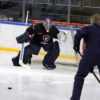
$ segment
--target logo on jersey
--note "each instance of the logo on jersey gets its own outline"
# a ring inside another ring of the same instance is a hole
[[[48,35],[43,35],[42,38],[43,42],[48,42],[50,40],[50,36]]]

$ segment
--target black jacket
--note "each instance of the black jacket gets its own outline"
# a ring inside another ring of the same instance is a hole
[[[99,53],[100,55],[100,26],[95,25],[93,26],[88,26],[81,29],[77,31],[77,32],[74,38],[74,45],[79,45],[80,43],[80,41],[83,37],[84,38],[86,45],[85,51],[86,50],[90,51],[94,53]]]
[[[59,31],[54,25],[51,27],[49,32],[46,32],[46,30],[42,23],[41,23],[39,24],[38,24],[34,26],[30,26],[27,30],[29,34],[29,35],[33,35],[33,37],[31,39],[31,43],[34,44],[40,44],[45,43],[43,44],[48,43],[49,43],[53,42],[53,38],[57,38],[57,33],[58,35]]]

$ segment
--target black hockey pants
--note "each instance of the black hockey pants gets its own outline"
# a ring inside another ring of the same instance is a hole
[[[59,55],[59,53],[60,51],[58,42],[56,41],[57,42],[50,43],[46,45],[39,45],[29,44],[29,45],[25,47],[23,60],[24,64],[27,64],[29,60],[32,56],[32,54],[38,55],[38,54],[40,50],[42,46],[43,48],[47,53],[44,58],[43,63],[43,65],[47,64],[49,66],[47,67],[55,68],[56,67],[54,63],[57,58]],[[19,65],[19,53],[18,56],[12,59],[14,60],[12,61],[16,61],[12,63],[15,63],[15,65]]]
[[[56,65],[54,63],[58,57],[59,55],[60,50],[58,42],[56,42],[58,41],[51,43],[48,45],[47,46],[43,46],[43,49],[48,52],[47,53],[45,56],[43,61],[43,65],[48,67],[51,68],[56,68]]]

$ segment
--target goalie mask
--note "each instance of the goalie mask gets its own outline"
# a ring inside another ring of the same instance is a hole
[[[46,30],[46,32],[50,32],[49,31],[52,25],[52,23],[51,19],[47,18],[46,18],[43,23],[44,26]]]

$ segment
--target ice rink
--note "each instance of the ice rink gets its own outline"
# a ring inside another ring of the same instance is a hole
[[[74,76],[76,72],[77,68],[65,65],[57,65],[57,68],[54,70],[45,70],[41,64],[42,63],[36,64],[38,63],[30,65],[32,69],[28,70],[21,67],[15,67],[12,65],[11,58],[17,55],[16,54],[16,53],[7,52],[3,51],[0,51],[0,100],[70,100],[70,98],[72,91]],[[100,85],[96,80],[92,74],[89,74],[85,81],[84,87],[82,93],[81,100],[100,100]],[[12,88],[13,89],[8,89],[8,87]]]

